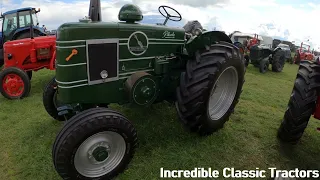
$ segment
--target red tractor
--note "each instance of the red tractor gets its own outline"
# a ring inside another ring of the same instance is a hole
[[[3,47],[4,51],[4,66],[0,74],[0,91],[3,96],[9,99],[19,99],[28,96],[31,88],[31,84],[30,82],[32,75],[32,71],[37,71],[41,69],[46,68],[52,70],[56,69],[55,68],[56,36],[47,36],[33,37],[33,31],[31,26],[31,38],[20,39],[6,42]]]
[[[287,109],[280,127],[278,131],[278,137],[282,142],[297,143],[302,136],[311,116],[312,116],[316,119],[320,120],[320,97],[319,93],[320,87],[320,64],[314,61],[302,60],[299,67],[294,86],[288,105]],[[317,129],[320,130],[320,128]]]
[[[242,33],[239,31],[235,31],[229,35],[230,38],[234,43],[240,50],[240,52],[244,55],[245,61],[245,65],[246,67],[249,65],[250,61],[249,57],[250,53],[250,49],[251,47],[260,43],[261,39],[257,34],[254,34],[253,38],[251,34]]]
[[[294,63],[296,64],[300,64],[300,61],[303,60],[307,60],[311,61],[315,59],[313,54],[310,51],[310,45],[306,44],[305,45],[302,41],[300,48],[296,51],[296,53],[294,57]]]

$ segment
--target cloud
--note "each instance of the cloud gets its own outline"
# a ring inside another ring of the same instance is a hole
[[[164,4],[173,3],[171,4],[180,5],[184,5],[198,8],[200,7],[204,8],[205,7],[211,6],[222,7],[227,5],[230,1],[231,0],[203,0],[199,1],[195,0],[162,0],[161,2]],[[133,2],[134,4],[147,3],[153,2],[155,0],[133,0]]]
[[[215,29],[230,32],[237,30],[250,33],[260,33],[264,35],[275,36],[279,36],[291,41],[305,41],[309,38],[314,46],[320,45],[320,35],[318,32],[318,24],[315,19],[320,13],[320,2],[307,0],[302,4],[287,3],[282,0],[197,0],[101,0],[102,12],[102,17],[103,21],[118,21],[118,13],[120,8],[127,3],[134,3],[138,5],[146,16],[160,15],[157,8],[161,5],[170,6],[177,10],[182,16],[184,20],[179,24],[192,20],[197,20],[207,29],[211,30]],[[39,17],[40,24],[45,24],[48,29],[55,29],[60,25],[66,22],[75,22],[88,15],[89,0],[35,0],[24,0],[17,4],[16,1],[4,0],[2,11],[29,6],[36,7],[40,6],[41,10]],[[160,19],[155,19],[156,23]]]

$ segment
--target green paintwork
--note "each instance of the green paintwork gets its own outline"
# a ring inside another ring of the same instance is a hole
[[[118,15],[118,19],[121,21],[131,22],[140,21],[144,18],[143,17],[142,12],[138,6],[131,4],[125,4],[120,10]]]
[[[197,50],[205,48],[205,44],[209,46],[217,41],[224,41],[232,43],[230,39],[226,34],[216,31],[208,31],[197,37],[186,42],[184,29],[169,27],[161,25],[151,25],[135,23],[121,22],[100,22],[80,21],[82,22],[66,23],[60,26],[57,31],[57,52],[56,56],[57,60],[56,74],[56,78],[58,85],[58,99],[65,103],[117,103],[122,104],[130,101],[130,97],[126,91],[124,85],[126,80],[133,74],[140,71],[153,75],[159,88],[159,92],[157,101],[161,100],[174,98],[175,90],[178,85],[181,72],[185,70],[186,62],[189,60],[194,59],[193,55]],[[86,40],[93,39],[116,39],[119,43],[119,79],[117,80],[93,85],[88,85],[86,48]],[[129,37],[135,32],[142,32],[136,34],[145,48],[147,42],[143,37],[143,33],[148,37],[148,47],[145,53],[141,55],[134,55],[130,53],[128,45],[137,46],[137,41],[129,41]],[[71,54],[73,48],[79,52],[68,61],[64,60]],[[140,100],[149,99],[140,92]]]
[[[131,96],[131,101],[133,104],[146,106],[152,104],[156,98],[159,91],[157,80],[157,79],[152,76],[148,75],[147,76],[143,76],[138,79],[131,85],[129,85],[129,87],[126,86],[127,89],[125,90],[129,90],[130,98]]]

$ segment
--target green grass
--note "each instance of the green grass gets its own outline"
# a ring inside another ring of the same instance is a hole
[[[312,119],[300,143],[296,146],[282,147],[276,138],[276,134],[288,102],[298,67],[299,66],[286,64],[283,72],[279,73],[268,72],[261,75],[256,67],[249,65],[246,75],[246,81],[240,101],[234,113],[223,129],[208,137],[203,138],[185,131],[178,121],[174,106],[167,103],[158,104],[146,109],[131,109],[114,104],[113,108],[120,111],[132,120],[138,131],[140,145],[127,171],[120,175],[118,179],[159,179],[159,170],[161,166],[167,169],[194,169],[194,167],[211,167],[220,171],[226,167],[234,167],[238,169],[253,169],[258,168],[267,170],[268,167],[276,167],[280,169],[320,169],[320,158],[319,154],[320,146],[320,134],[316,131],[316,127],[320,127],[320,121]],[[30,97],[17,101],[10,101],[0,96],[0,179],[34,180],[35,179],[43,180],[60,179],[54,169],[51,157],[51,148],[56,135],[63,124],[51,119],[42,106],[42,91],[45,84],[53,77],[54,72],[44,70],[34,73]]]

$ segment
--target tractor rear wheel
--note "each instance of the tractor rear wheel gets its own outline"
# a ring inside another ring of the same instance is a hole
[[[60,116],[57,108],[61,106],[65,105],[57,99],[57,90],[58,86],[55,77],[48,82],[48,83],[44,89],[43,96],[43,104],[45,108],[45,109],[50,116],[56,120],[61,121],[65,121],[71,118],[72,116],[72,114]],[[90,109],[88,108],[103,107],[108,108],[108,104],[100,103],[102,104],[82,104],[81,106],[81,110]]]
[[[45,109],[50,116],[56,120],[61,121],[65,121],[66,119],[66,117],[58,115],[57,106],[58,108],[61,103],[58,101],[57,96],[57,83],[54,76],[54,78],[51,79],[44,89],[43,96],[43,104]]]
[[[198,53],[195,60],[188,60],[186,67],[186,72],[183,72],[180,77],[180,86],[177,88],[176,93],[177,98],[176,107],[180,121],[184,124],[187,129],[198,133],[201,135],[209,135],[223,127],[224,123],[228,120],[236,105],[241,94],[244,81],[245,68],[244,65],[243,57],[235,46],[229,43],[221,42],[221,43],[212,45],[209,50],[204,50]]]
[[[285,52],[282,50],[277,50],[274,54],[272,58],[272,71],[277,72],[281,72],[283,69],[285,62]]]
[[[28,96],[30,92],[31,88],[31,85],[30,80],[26,72],[18,68],[14,67],[9,67],[0,72],[0,81],[1,85],[0,87],[0,91],[3,96],[8,99],[21,99]]]
[[[52,154],[55,168],[59,175],[64,179],[111,179],[124,171],[131,160],[137,146],[137,133],[131,122],[125,117],[119,113],[105,108],[92,108],[78,113],[65,123],[61,131],[57,136],[53,146]]]
[[[317,95],[317,90],[320,86],[320,79],[318,78],[320,74],[320,66],[309,61],[305,61],[300,64],[298,73],[295,82],[291,96],[288,105],[288,107],[284,115],[284,117],[280,127],[278,131],[278,138],[284,142],[297,143],[302,136],[312,114],[313,114],[316,107]]]
[[[269,59],[267,58],[264,59],[260,61],[259,69],[260,73],[266,73],[269,69]]]

